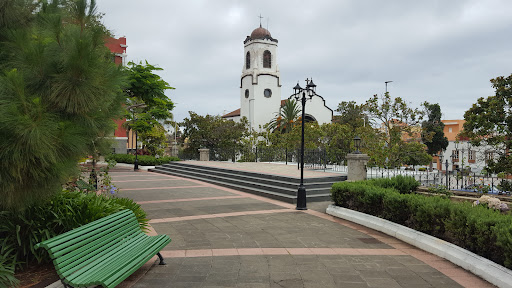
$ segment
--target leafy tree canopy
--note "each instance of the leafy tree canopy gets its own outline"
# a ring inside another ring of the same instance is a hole
[[[414,166],[419,165],[429,165],[432,161],[432,156],[427,153],[427,145],[417,142],[410,142],[404,144],[401,149],[402,156],[401,159],[403,159],[403,164]]]
[[[197,154],[199,148],[206,148],[214,150],[230,149],[231,150],[241,148],[244,137],[249,135],[248,127],[249,125],[247,119],[244,117],[238,122],[223,119],[222,117],[209,115],[203,116],[189,110],[189,117],[184,119],[183,122],[179,123],[180,127],[183,127],[182,141],[186,141],[187,148],[185,149],[185,153]]]
[[[414,139],[420,131],[418,125],[425,113],[417,108],[411,108],[403,99],[399,97],[392,99],[388,91],[381,97],[375,95],[367,101],[363,106],[364,111],[368,114],[370,120],[380,131],[379,135],[383,135],[384,143],[383,148],[376,149],[376,151],[382,151],[381,155],[386,157],[386,166],[391,167],[395,167],[400,165],[404,162],[402,150],[405,144],[404,140],[406,137]],[[382,161],[381,157],[377,157],[380,159],[378,162]]]
[[[336,111],[341,114],[334,116],[333,122],[350,126],[353,132],[359,127],[363,127],[365,125],[366,117],[364,113],[363,105],[359,105],[354,101],[343,101],[338,104]]]
[[[145,64],[140,63],[128,62],[129,67],[126,70],[128,75],[129,85],[125,91],[128,97],[126,118],[130,120],[126,124],[132,129],[137,132],[142,142],[145,149],[152,155],[162,155],[167,144],[165,136],[165,130],[161,124],[172,120],[173,116],[171,112],[174,108],[174,104],[165,94],[166,90],[176,89],[171,86],[158,75],[152,72],[164,69],[149,64],[146,60]]]
[[[475,104],[464,114],[465,121],[462,134],[460,136],[469,138],[473,146],[489,146],[489,149],[495,154],[496,158],[488,162],[488,171],[496,173],[503,172],[508,173],[512,173],[512,155],[509,154],[512,147],[512,75],[505,77],[501,76],[490,80],[495,91],[495,95],[484,98],[479,98]]]
[[[444,123],[441,122],[441,116],[442,118],[441,109],[439,104],[431,104],[426,102],[422,105],[425,107],[428,120],[422,121],[422,142],[427,145],[427,152],[430,156],[438,153],[438,152],[447,148],[449,141],[444,135]]]

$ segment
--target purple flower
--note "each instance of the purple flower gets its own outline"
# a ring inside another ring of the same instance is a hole
[[[116,188],[117,187],[113,186],[108,187],[110,188],[110,192],[111,194],[115,194],[116,192]]]

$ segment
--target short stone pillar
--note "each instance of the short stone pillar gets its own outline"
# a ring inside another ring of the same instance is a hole
[[[205,148],[201,148],[203,149],[198,149],[200,154],[200,161],[209,161],[209,149]]]
[[[346,157],[348,169],[347,174],[347,181],[353,181],[366,180],[367,176],[367,172],[366,165],[370,158],[367,154],[357,154],[349,153]]]

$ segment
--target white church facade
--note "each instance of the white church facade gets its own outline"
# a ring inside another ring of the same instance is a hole
[[[279,67],[277,61],[277,48],[278,40],[273,38],[267,29],[262,28],[261,24],[244,40],[244,65],[242,71],[240,82],[240,109],[233,111],[222,116],[223,118],[238,121],[245,116],[249,121],[251,130],[260,131],[264,125],[276,117],[279,113],[281,107],[287,99],[281,101],[281,88]],[[305,119],[316,121],[320,124],[331,123],[334,111],[325,105],[325,100],[320,95],[315,95],[313,98],[307,101],[305,112],[306,116]],[[301,105],[299,100],[299,110]],[[289,91],[293,91],[290,87]]]

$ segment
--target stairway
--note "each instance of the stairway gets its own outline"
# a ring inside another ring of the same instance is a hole
[[[171,162],[171,163],[158,166],[153,169],[149,169],[149,171],[198,180],[230,188],[240,191],[246,192],[290,203],[296,203],[296,193],[300,182],[300,178],[283,176],[252,172],[189,164],[185,162]],[[338,175],[340,176],[313,178],[304,178],[304,184],[306,188],[308,202],[325,201],[330,201],[330,189],[333,183],[347,180],[346,176]]]

